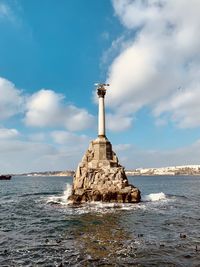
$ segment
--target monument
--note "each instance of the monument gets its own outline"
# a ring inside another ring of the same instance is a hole
[[[128,203],[138,203],[141,198],[139,189],[129,183],[125,173],[124,167],[121,166],[115,153],[112,149],[112,146],[106,136],[105,117],[105,110],[104,99],[106,92],[106,88],[109,84],[97,84],[97,92],[99,100],[98,123],[98,135],[97,139],[91,142],[88,149],[79,164],[73,180],[72,192],[68,199],[75,204],[94,201]]]

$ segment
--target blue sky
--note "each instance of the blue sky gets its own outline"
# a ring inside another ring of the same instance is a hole
[[[95,139],[97,134],[97,105],[95,101],[94,83],[99,81],[111,83],[106,98],[107,126],[107,136],[112,143],[123,165],[128,168],[194,164],[199,164],[200,107],[199,103],[200,89],[200,51],[199,20],[200,5],[198,0],[194,0],[192,5],[186,0],[149,0],[145,2],[140,0],[133,1],[125,0],[62,0],[58,1],[54,0],[0,0],[0,167],[0,172],[17,172],[74,169],[88,146],[90,140]]]

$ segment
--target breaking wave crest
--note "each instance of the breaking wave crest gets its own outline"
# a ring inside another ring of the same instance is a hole
[[[142,197],[142,201],[147,202],[145,201],[149,202],[153,202],[155,201],[166,200],[167,198],[167,196],[162,192],[158,192],[160,193],[153,193],[146,195]]]
[[[67,183],[66,188],[63,193],[63,195],[59,196],[52,196],[48,198],[47,203],[50,204],[54,204],[67,205],[68,203],[68,198],[71,194],[72,187],[69,183],[68,185]]]

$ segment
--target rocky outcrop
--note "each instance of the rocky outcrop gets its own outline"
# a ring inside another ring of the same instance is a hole
[[[118,159],[116,155],[112,150],[112,146],[106,137],[100,137],[91,142],[89,148],[86,152],[82,160],[78,166],[77,170],[74,176],[73,184],[72,193],[69,199],[73,203],[77,204],[85,202],[97,201],[108,202],[133,203],[136,203],[140,201],[140,191],[134,186],[129,184],[123,167],[119,164]]]

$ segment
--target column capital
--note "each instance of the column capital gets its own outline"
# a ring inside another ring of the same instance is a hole
[[[104,88],[98,88],[97,91],[97,93],[99,97],[103,97],[103,99],[106,93],[106,89]]]
[[[97,86],[97,94],[99,97],[100,98],[104,98],[104,97],[106,93],[106,88],[105,87],[109,86],[109,84],[103,83],[95,83],[95,86]]]

